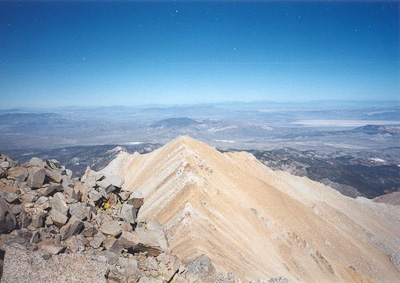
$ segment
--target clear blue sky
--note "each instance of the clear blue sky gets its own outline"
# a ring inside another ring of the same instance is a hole
[[[205,102],[266,100],[289,101],[324,99],[384,100],[399,99],[400,87],[400,57],[399,2],[369,2],[360,1],[348,3],[344,1],[322,2],[309,1],[279,2],[157,2],[148,3],[138,2],[6,2],[0,1],[0,107],[88,105],[133,105],[151,103],[201,103]]]

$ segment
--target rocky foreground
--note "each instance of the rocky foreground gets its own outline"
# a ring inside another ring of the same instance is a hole
[[[124,181],[121,177],[106,175],[88,170],[81,179],[71,177],[73,173],[55,160],[43,161],[34,157],[27,163],[22,165],[6,156],[0,154],[0,282],[165,282],[241,282],[232,272],[224,276],[216,271],[208,257],[200,256],[184,265],[181,260],[170,252],[168,243],[163,227],[156,219],[138,223],[137,216],[144,201],[142,194],[122,191],[121,187]],[[270,282],[286,282],[285,278],[275,278]]]

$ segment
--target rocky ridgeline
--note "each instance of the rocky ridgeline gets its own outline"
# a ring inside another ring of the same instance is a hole
[[[72,171],[67,169],[55,160],[43,161],[34,157],[27,163],[22,165],[8,157],[0,154],[0,274],[1,282],[184,282],[241,282],[232,272],[225,276],[217,272],[207,257],[202,256],[184,265],[177,257],[170,253],[167,240],[162,226],[157,220],[151,220],[145,223],[137,223],[137,216],[144,201],[143,196],[120,190],[124,180],[117,176],[106,176],[88,169],[82,179],[72,178]]]

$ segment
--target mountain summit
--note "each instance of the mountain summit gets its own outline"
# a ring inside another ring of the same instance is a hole
[[[362,198],[353,199],[342,195],[333,189],[304,177],[297,177],[281,171],[274,171],[258,161],[251,154],[242,152],[222,153],[203,143],[187,136],[180,136],[159,149],[144,155],[122,152],[102,171],[106,174],[119,174],[125,179],[123,190],[141,193],[146,200],[139,214],[139,220],[156,219],[164,225],[171,251],[187,262],[203,254],[209,257],[216,268],[222,272],[233,272],[244,281],[258,278],[285,277],[292,281],[313,282],[341,281],[352,282],[370,282],[375,281],[394,282],[400,278],[400,208],[393,205],[378,203]]]

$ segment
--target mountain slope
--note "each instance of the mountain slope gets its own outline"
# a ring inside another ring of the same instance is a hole
[[[296,177],[284,172],[276,172],[265,166],[248,153],[221,153],[203,143],[186,136],[177,139],[146,155],[122,153],[103,170],[106,174],[121,174],[125,179],[123,190],[142,192],[146,201],[139,214],[140,220],[156,218],[166,227],[168,240],[172,251],[183,259],[188,261],[202,254],[209,256],[218,270],[225,272],[233,271],[244,280],[285,276],[293,281],[320,282],[332,281],[363,282],[378,281],[393,282],[399,278],[400,230],[400,211],[398,207],[374,202],[362,198],[351,199],[326,186],[303,177]]]

